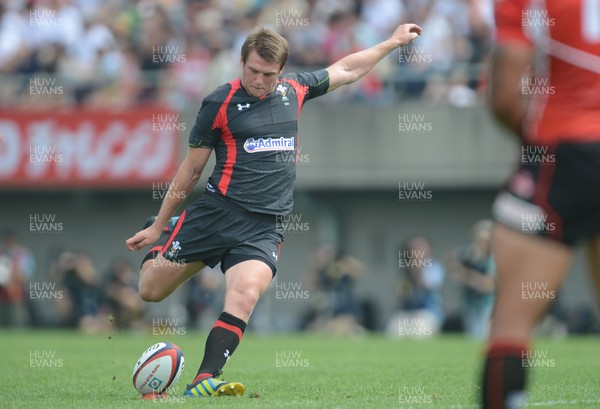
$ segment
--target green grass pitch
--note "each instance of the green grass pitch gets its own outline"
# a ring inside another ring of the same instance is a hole
[[[262,335],[246,334],[241,345],[225,368],[225,379],[241,381],[248,389],[243,397],[210,398],[208,402],[182,397],[183,389],[196,372],[202,354],[205,333],[188,332],[185,336],[160,336],[149,334],[119,332],[92,336],[68,331],[1,331],[0,336],[4,349],[0,387],[0,406],[4,408],[143,408],[164,406],[179,408],[196,407],[207,404],[213,407],[397,408],[477,408],[478,381],[483,344],[456,336],[446,336],[428,340],[393,340],[378,336],[367,336],[358,338],[308,335]],[[571,338],[561,341],[540,339],[536,341],[537,354],[530,362],[534,367],[530,379],[529,407],[588,408],[600,407],[600,340],[596,337]],[[141,401],[132,384],[132,368],[140,354],[149,346],[160,341],[174,342],[182,348],[186,361],[183,377],[173,389],[168,399],[161,401]]]

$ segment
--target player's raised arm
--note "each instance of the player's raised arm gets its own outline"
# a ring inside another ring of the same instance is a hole
[[[157,241],[162,231],[179,206],[183,203],[188,196],[199,179],[213,149],[201,148],[190,148],[186,157],[180,166],[170,185],[167,193],[164,198],[155,223],[149,227],[137,233],[125,242],[130,250],[138,250]]]
[[[359,52],[354,53],[343,58],[327,68],[330,78],[328,92],[333,90],[343,85],[349,84],[358,80],[368,73],[378,62],[397,48],[409,44],[422,33],[422,28],[415,24],[403,24],[398,27],[388,39],[374,46]]]

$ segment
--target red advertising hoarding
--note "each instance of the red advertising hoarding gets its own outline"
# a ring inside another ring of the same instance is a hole
[[[73,110],[52,112],[0,111],[0,187],[29,188],[51,187],[70,188],[92,187],[90,188],[150,187],[153,183],[168,181],[173,177],[177,169],[180,138],[184,136],[177,115],[165,110],[155,109],[138,109],[118,112]]]

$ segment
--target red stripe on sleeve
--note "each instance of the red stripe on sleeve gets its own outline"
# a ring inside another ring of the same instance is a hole
[[[226,146],[226,162],[225,162],[222,175],[218,185],[219,190],[224,197],[227,193],[228,187],[230,183],[233,172],[233,167],[237,159],[237,149],[235,140],[228,126],[227,112],[227,107],[233,95],[240,87],[240,79],[231,82],[231,89],[227,97],[220,108],[215,121],[221,129],[221,136]]]
[[[294,89],[297,95],[298,101],[298,120],[300,119],[301,109],[307,94],[308,90],[308,86],[303,85],[292,79],[287,78],[283,79],[290,84]]]
[[[308,87],[299,83],[292,79],[286,78],[285,81],[289,83],[294,89],[296,93],[298,101],[298,109],[297,120],[300,121],[301,109],[303,104],[306,97],[308,91]],[[296,163],[298,160],[298,147],[300,143],[299,138],[299,134],[297,135],[296,152]]]
[[[214,325],[213,328],[218,327],[220,327],[228,330],[234,333],[238,336],[238,340],[241,341],[242,337],[242,330],[239,328],[235,326],[226,323],[220,320],[217,320]]]

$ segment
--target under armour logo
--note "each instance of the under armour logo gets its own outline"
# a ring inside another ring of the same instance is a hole
[[[239,111],[241,111],[245,108],[249,108],[250,107],[250,103],[245,103],[247,104],[243,105],[239,103],[237,105]]]
[[[278,255],[274,252],[272,252],[272,256],[274,257],[277,262],[278,260]]]
[[[225,353],[224,354],[225,359],[226,357],[226,361],[228,361],[228,359],[229,359],[231,355],[230,356],[230,352],[227,348]]]

